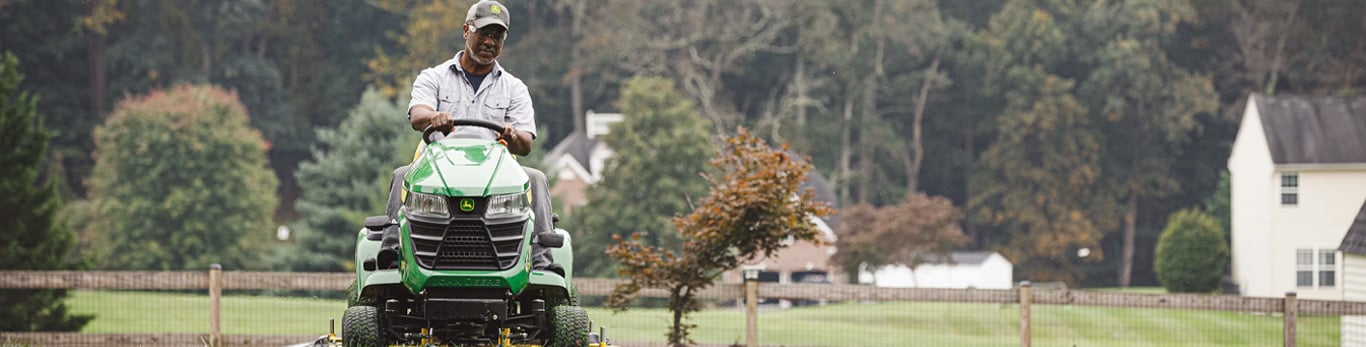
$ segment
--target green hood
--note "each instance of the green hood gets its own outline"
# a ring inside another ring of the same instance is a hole
[[[405,187],[408,191],[449,196],[485,196],[526,192],[529,185],[528,177],[512,155],[508,152],[506,147],[494,141],[482,139],[445,139],[430,144],[425,147],[404,180]]]

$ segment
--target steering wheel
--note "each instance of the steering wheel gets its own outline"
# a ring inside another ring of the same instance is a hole
[[[453,126],[473,126],[485,128],[493,131],[497,134],[501,134],[506,131],[505,127],[498,123],[485,120],[473,119],[455,119],[453,122]],[[432,135],[437,132],[439,132],[439,130],[429,125],[424,129],[422,137],[425,143],[429,144],[448,135],[448,133],[442,132],[441,138],[433,138]]]

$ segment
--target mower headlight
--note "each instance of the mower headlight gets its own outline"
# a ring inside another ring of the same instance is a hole
[[[520,216],[526,215],[530,210],[529,193],[516,193],[518,194],[499,195],[490,197],[486,211],[485,218],[493,219]]]
[[[434,218],[449,218],[450,214],[447,204],[447,199],[443,196],[413,192],[409,192],[405,204],[408,213],[415,216]]]

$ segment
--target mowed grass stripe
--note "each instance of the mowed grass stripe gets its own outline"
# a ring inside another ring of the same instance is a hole
[[[759,316],[760,342],[767,345],[806,346],[998,346],[1019,344],[1019,306],[1011,304],[910,302],[865,303],[847,302],[828,305],[785,309],[764,308]],[[1280,346],[1282,319],[1279,315],[1258,315],[1233,312],[1037,305],[1033,307],[1033,341],[1040,346]],[[207,295],[142,291],[74,291],[68,301],[74,313],[98,315],[83,331],[95,333],[208,333]],[[223,301],[223,328],[225,334],[281,335],[309,335],[326,333],[328,319],[339,319],[346,306],[342,300],[229,295]],[[607,335],[618,341],[664,341],[671,315],[666,309],[633,309],[618,314],[604,308],[588,308],[589,316],[600,326],[608,327]],[[744,341],[745,312],[734,305],[722,305],[693,314],[693,340],[704,343],[730,344]],[[1338,345],[1338,316],[1300,316],[1300,345]]]
[[[97,291],[73,290],[68,302],[73,312],[79,314],[95,314],[96,318],[83,328],[81,332],[100,333],[209,333],[209,303],[207,295],[142,291]],[[228,334],[297,335],[326,334],[328,327],[328,320],[335,317],[339,329],[345,301],[328,299],[239,296],[225,296],[221,304],[222,332]]]

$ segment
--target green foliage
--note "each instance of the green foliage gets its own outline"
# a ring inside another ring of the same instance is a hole
[[[1226,241],[1231,241],[1231,183],[1231,179],[1229,171],[1225,170],[1220,172],[1220,176],[1216,191],[1205,199],[1203,206],[1205,211],[1220,222],[1220,230]]]
[[[47,155],[53,157],[51,174],[57,178],[58,189],[68,198],[74,193],[78,196],[84,189],[81,183],[88,175],[92,165],[89,154],[92,148],[88,131],[101,121],[89,112],[88,98],[81,97],[89,93],[85,85],[78,82],[87,80],[89,73],[84,69],[86,41],[72,29],[82,12],[83,3],[68,1],[25,0],[6,0],[0,7],[0,49],[9,51],[24,63],[25,89],[37,95],[47,96],[37,100],[37,108],[43,111],[40,117],[50,124],[61,124],[54,131]]]
[[[619,244],[608,247],[608,254],[621,265],[620,273],[629,276],[629,281],[615,286],[608,305],[621,309],[643,288],[658,288],[670,291],[669,308],[674,314],[671,328],[667,336],[673,346],[696,343],[688,336],[693,325],[684,323],[685,316],[702,308],[697,299],[696,294],[710,286],[723,272],[735,269],[743,262],[772,257],[780,249],[786,247],[786,240],[817,242],[818,230],[810,218],[826,216],[834,212],[825,203],[816,201],[811,190],[799,188],[812,166],[805,161],[794,157],[785,148],[775,150],[741,126],[709,163],[718,175],[705,175],[712,188],[696,209],[687,215],[673,218],[673,226],[686,241],[679,252],[643,243],[640,232],[633,234],[630,239],[617,238]]]
[[[612,125],[610,133],[603,138],[609,148],[615,153],[607,163],[601,180],[587,191],[588,205],[574,209],[570,230],[575,231],[576,272],[592,276],[612,276],[615,272],[615,262],[604,256],[603,251],[612,241],[613,236],[641,232],[644,245],[679,250],[685,239],[670,227],[670,219],[689,210],[706,191],[708,183],[699,176],[709,155],[714,152],[709,136],[707,121],[699,116],[692,103],[675,90],[671,81],[662,78],[640,77],[628,83],[619,105],[624,120]]]
[[[18,88],[24,76],[17,70],[18,58],[6,51],[0,58],[0,149],[0,195],[0,211],[5,211],[5,217],[0,219],[0,270],[64,270],[80,267],[80,263],[72,260],[69,256],[75,244],[75,234],[57,214],[61,209],[61,202],[53,178],[39,179],[39,171],[51,132],[46,130],[38,118],[37,97]],[[93,316],[72,315],[63,301],[66,297],[65,290],[0,290],[0,331],[76,331],[86,324]]]
[[[1186,209],[1172,214],[1157,244],[1154,268],[1160,282],[1171,293],[1209,293],[1220,289],[1220,280],[1227,264],[1230,251],[1229,246],[1222,235],[1220,223],[1213,215],[1193,209]]]
[[[96,164],[91,183],[91,197],[97,217],[85,230],[86,236],[105,241],[100,266],[109,269],[138,270],[204,270],[214,263],[220,263],[227,269],[263,269],[262,255],[268,252],[266,241],[275,230],[271,217],[277,202],[275,195],[278,180],[266,166],[266,144],[259,133],[248,126],[247,113],[235,94],[214,87],[182,85],[165,91],[156,91],[122,101],[107,122],[95,131]]]
[[[357,105],[336,129],[323,129],[318,131],[319,144],[314,148],[312,159],[301,164],[295,174],[303,192],[295,207],[304,217],[291,228],[297,236],[297,247],[289,249],[278,263],[277,268],[295,271],[349,271],[354,269],[353,252],[357,230],[361,229],[365,216],[384,215],[392,171],[411,160],[414,147],[420,136],[409,127],[404,116],[407,103],[391,101],[373,88],[366,91]]]

